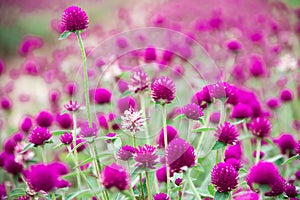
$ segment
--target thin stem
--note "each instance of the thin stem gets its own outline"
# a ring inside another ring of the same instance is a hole
[[[219,161],[219,150],[217,148],[216,153],[216,165]]]
[[[43,162],[46,164],[47,164],[47,160],[44,152],[44,147],[43,146],[39,146],[40,148],[41,153]]]
[[[85,97],[86,103],[87,113],[88,117],[88,121],[89,127],[92,127],[92,123],[90,109],[89,91],[88,79],[87,66],[86,60],[87,60],[85,51],[82,39],[79,31],[76,31],[77,38],[79,42],[80,47],[82,55],[83,62],[84,78]]]
[[[189,142],[189,139],[192,126],[192,120],[188,120],[188,127],[187,134],[186,141]]]
[[[182,187],[181,194],[179,197],[179,200],[181,200],[184,195],[187,183],[186,181],[185,181]]]
[[[56,200],[56,197],[54,192],[52,192],[52,196],[51,194],[52,198],[52,200]]]
[[[145,130],[144,128],[145,132],[146,142],[148,144],[150,144],[149,131],[147,120],[146,107],[145,107],[146,105],[145,104],[144,93],[142,93],[138,96],[140,96],[140,101],[142,113],[142,116],[145,120],[144,124]]]
[[[260,200],[264,200],[264,193],[265,192],[261,191],[259,193],[259,198]]]
[[[163,120],[162,118],[163,122],[164,139],[165,150],[165,154],[166,154],[168,145],[167,130],[167,125],[166,120],[167,118],[166,107],[165,105],[161,106],[163,107],[163,114],[162,112]],[[166,180],[167,192],[168,196],[170,196],[170,181],[169,183],[170,177],[170,172],[169,168],[168,159],[166,155],[165,157],[166,168],[167,182]]]
[[[132,136],[133,140],[133,144],[134,148],[137,148],[136,137],[134,133]]]
[[[191,179],[191,170],[189,170],[188,175],[187,173],[186,179],[190,186],[197,200],[201,200],[201,197],[198,192],[196,188]]]
[[[256,142],[257,143],[256,146],[257,144],[256,149],[256,156],[255,163],[258,163],[260,159],[261,145],[261,138],[257,137]]]
[[[142,172],[140,172],[139,175],[140,185],[142,197],[142,200],[145,200],[144,192],[143,183],[142,176]]]
[[[151,187],[149,177],[147,169],[145,172],[146,176],[146,180],[148,192],[148,200],[152,200],[152,198]]]
[[[129,185],[130,189],[130,192],[134,200],[135,198],[134,192],[133,189],[131,181],[130,183],[130,187]],[[129,169],[127,169],[130,173],[130,167],[131,169],[129,159],[127,162],[127,168]]]
[[[203,132],[202,131],[200,138],[196,149],[197,155],[199,155],[200,149],[200,147],[203,141],[205,133]]]
[[[76,132],[77,126],[76,113],[74,112],[72,112],[73,124],[73,145],[75,148],[76,144]],[[81,182],[80,173],[80,169],[78,168],[76,168],[77,175],[76,173],[77,181],[77,183],[79,187],[80,191],[82,189]],[[78,165],[78,160],[77,149],[75,149],[74,152],[74,163],[77,167]]]

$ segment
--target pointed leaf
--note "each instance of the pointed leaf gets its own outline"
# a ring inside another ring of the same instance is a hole
[[[72,32],[68,31],[64,31],[60,36],[58,39],[58,40],[62,40],[68,37]]]
[[[201,118],[199,118],[199,122],[203,125],[204,125],[204,120],[201,116]]]
[[[208,190],[211,195],[214,196],[216,191],[215,190],[214,186],[211,184],[208,185]]]
[[[180,114],[176,116],[173,120],[176,121],[174,120],[179,120],[185,118],[185,114]]]
[[[227,146],[227,144],[219,141],[216,141],[215,145],[213,146],[212,150],[217,150],[223,148]]]
[[[62,135],[66,132],[70,132],[69,133],[72,131],[68,130],[55,130],[57,131],[53,131],[50,133],[54,136],[58,136]]]
[[[216,191],[214,196],[214,200],[227,200],[229,197],[229,193],[227,192],[220,192]]]
[[[296,155],[292,157],[283,162],[281,165],[288,164],[292,162],[298,158],[300,158],[300,156],[298,155]]]
[[[233,122],[233,125],[238,125],[243,123],[247,120],[243,119],[241,120],[239,120],[235,122]]]
[[[28,143],[20,153],[22,153],[20,154],[24,153],[34,147],[34,144],[33,143],[29,143],[29,145]]]
[[[205,132],[213,130],[215,130],[215,128],[211,127],[203,127],[196,129],[192,130],[192,132]]]

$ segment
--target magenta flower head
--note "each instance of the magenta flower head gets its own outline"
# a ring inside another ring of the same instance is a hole
[[[252,117],[253,113],[251,107],[248,105],[242,103],[238,103],[238,104],[234,106],[232,112],[231,117],[234,118],[240,119]]]
[[[73,137],[71,133],[65,132],[64,133],[64,134],[59,137],[61,138],[59,138],[62,143],[67,145],[72,143],[73,139]]]
[[[9,173],[13,174],[17,174],[22,172],[23,168],[23,164],[16,161],[16,159],[14,155],[7,155],[6,157],[5,155],[4,166],[5,170]]]
[[[282,102],[289,102],[293,100],[294,96],[293,92],[291,90],[287,89],[283,89],[280,93],[280,98]]]
[[[247,183],[251,189],[255,192],[259,192],[259,187],[256,187],[256,185],[267,185],[270,187],[270,191],[269,191],[264,195],[271,196],[276,196],[284,192],[285,182],[285,181],[280,175],[278,170],[274,164],[270,162],[260,162],[250,168],[248,175],[246,179]]]
[[[158,157],[156,148],[152,146],[146,144],[143,146],[139,146],[134,156],[134,160],[136,161],[136,166],[141,167],[139,168],[150,169],[155,169],[155,166],[158,162]]]
[[[178,133],[176,129],[173,126],[167,125],[166,129],[167,131],[167,137],[168,145],[173,139],[178,137]],[[162,128],[159,135],[158,139],[157,143],[158,141],[159,148],[161,148],[165,147],[164,140],[164,132],[163,128]]]
[[[284,133],[285,134],[281,134],[279,138],[273,141],[279,146],[282,154],[286,154],[286,152],[289,156],[293,156],[293,152],[297,145],[297,143],[293,135]]]
[[[120,159],[124,161],[128,161],[129,159],[133,157],[137,150],[135,150],[137,149],[133,147],[128,145],[124,145],[126,146],[123,146],[119,149],[118,156]]]
[[[7,196],[5,186],[4,184],[0,184],[0,199],[5,199]]]
[[[3,96],[1,99],[1,108],[4,110],[10,110],[12,107],[12,102],[10,98],[6,96]]]
[[[84,122],[80,127],[81,128],[80,133],[81,136],[84,137],[95,137],[97,135],[98,129],[98,128],[95,122],[92,122],[92,127],[89,127],[89,126],[88,122]]]
[[[49,140],[52,136],[52,135],[49,130],[49,129],[42,127],[39,126],[37,127],[31,131],[28,137],[29,142],[30,142],[36,145],[43,145],[45,141]]]
[[[147,73],[145,73],[141,68],[133,73],[131,77],[131,81],[129,85],[128,84],[129,89],[135,93],[141,92],[146,90],[149,86],[149,81]]]
[[[212,168],[211,177],[211,181],[212,183],[215,187],[218,192],[229,192],[235,189],[238,185],[238,173],[234,167],[231,164],[227,163],[221,162],[214,166],[213,170]]]
[[[198,105],[194,103],[192,103],[185,105],[182,109],[182,113],[186,115],[185,116],[189,119],[194,120],[200,120],[198,119],[204,115],[204,114],[201,107]]]
[[[27,116],[23,118],[20,125],[20,130],[21,130],[27,133],[32,127],[33,124],[31,118],[28,116]]]
[[[225,152],[225,162],[227,159],[234,158],[238,160],[241,160],[242,156],[242,149],[240,144],[239,142],[235,144],[236,145],[230,146],[228,147]]]
[[[136,107],[136,103],[134,98],[130,97],[123,97],[125,98],[120,98],[117,103],[119,111],[121,112],[119,113],[123,113],[131,107],[134,108]]]
[[[80,106],[77,102],[78,101],[73,102],[71,99],[69,103],[64,105],[64,108],[69,111],[71,112],[75,112],[79,110]]]
[[[156,173],[156,177],[158,181],[158,182],[162,183],[163,182],[167,182],[167,178],[166,165],[162,166],[161,168],[157,169]],[[170,172],[170,177],[173,177],[173,173],[174,174],[172,170],[169,168]]]
[[[52,125],[54,119],[51,113],[47,111],[42,111],[37,115],[36,120],[37,124],[42,127],[48,127]]]
[[[184,166],[185,167],[189,168],[195,165],[195,161],[196,157],[194,152],[194,148],[186,141],[180,138],[175,138],[177,139],[172,140],[169,144],[166,151],[167,160],[170,167],[174,172],[181,172],[184,170]]]
[[[167,194],[163,193],[158,193],[154,195],[153,198],[155,200],[170,200],[169,196]]]
[[[296,198],[297,194],[298,194],[295,186],[291,184],[287,184],[285,188],[285,194],[292,199],[292,198]]]
[[[240,42],[236,39],[231,39],[233,40],[229,40],[226,45],[228,50],[232,51],[233,52],[238,52],[241,48],[242,46]]]
[[[167,104],[171,103],[174,100],[175,96],[175,91],[176,91],[174,82],[168,77],[164,76],[161,77],[153,82],[151,86],[151,92],[152,98],[156,103]]]
[[[295,152],[299,155],[300,155],[300,139],[297,143],[297,144],[295,148]],[[299,172],[299,174],[300,174],[300,173]]]
[[[125,168],[122,167],[122,166],[115,163],[108,165],[103,169],[102,174],[102,182],[105,188],[107,189],[116,188],[121,191],[128,189],[129,185],[129,176]]]
[[[266,103],[269,108],[272,109],[276,109],[280,107],[280,101],[276,98],[270,98]]]
[[[99,88],[95,90],[94,99],[94,100],[97,104],[101,104],[110,103],[111,101],[111,99],[112,95],[110,91],[104,88]]]
[[[238,140],[239,133],[238,132],[235,126],[229,123],[230,122],[225,122],[224,124],[219,126],[217,129],[215,136],[216,136],[218,141],[228,144],[234,145]]]
[[[56,121],[61,128],[66,129],[70,129],[72,127],[73,123],[73,121],[71,115],[68,113],[60,114],[59,112],[56,116]]]
[[[75,32],[76,31],[87,29],[89,21],[86,13],[83,9],[76,6],[72,6],[64,10],[61,21],[62,30],[65,31]]]
[[[144,56],[145,62],[148,62],[155,61],[157,57],[156,53],[156,49],[153,47],[148,47],[145,49]]]
[[[254,136],[264,138],[264,137],[268,137],[270,135],[272,126],[269,120],[265,118],[259,117],[254,119],[253,120],[253,121],[248,124],[248,128]]]

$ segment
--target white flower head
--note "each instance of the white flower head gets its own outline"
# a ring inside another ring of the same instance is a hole
[[[135,134],[140,131],[143,130],[144,122],[147,120],[142,117],[142,111],[135,112],[134,108],[130,107],[129,109],[124,112],[124,116],[121,116],[122,121],[121,125],[122,129],[131,133],[131,134]]]

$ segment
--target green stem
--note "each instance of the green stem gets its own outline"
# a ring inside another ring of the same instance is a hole
[[[40,148],[41,153],[43,162],[46,164],[47,164],[47,160],[44,152],[44,146],[39,146]]]
[[[150,181],[147,169],[145,172],[146,176],[146,180],[148,192],[148,200],[152,200],[152,196],[151,189]]]
[[[179,197],[179,200],[181,200],[184,195],[187,183],[186,181],[185,181],[182,187],[181,194]]]
[[[145,120],[144,124],[145,130],[146,143],[149,144],[150,144],[149,131],[147,120],[147,117],[145,104],[144,93],[142,93],[138,96],[140,96],[140,101],[142,113],[142,116]]]
[[[199,155],[200,149],[200,147],[203,141],[205,133],[203,132],[202,132],[197,146],[196,151],[197,155]]]
[[[256,140],[257,145],[256,143],[257,146],[256,147],[256,156],[255,163],[258,163],[260,159],[261,145],[261,138],[257,137]]]
[[[56,200],[56,197],[54,192],[52,192],[52,196],[51,194],[52,198],[52,200]]]
[[[140,186],[141,190],[142,200],[145,200],[144,192],[143,183],[142,176],[142,172],[140,172],[139,175]]]
[[[72,112],[73,124],[73,145],[75,148],[76,144],[76,132],[77,126],[76,113],[74,112]],[[77,183],[78,185],[80,190],[82,189],[81,182],[80,174],[80,170],[81,169],[77,168],[76,169],[77,175],[76,173]],[[74,162],[75,166],[78,166],[78,160],[77,149],[75,149],[74,152]]]
[[[219,162],[219,149],[217,149],[216,152],[216,164],[220,163]]]
[[[90,109],[89,91],[88,79],[87,66],[87,60],[85,51],[82,39],[79,31],[76,31],[77,38],[79,42],[80,47],[82,55],[83,62],[84,78],[85,97],[86,102],[86,106],[88,118],[88,121],[89,127],[92,127],[92,123]]]
[[[163,110],[163,114],[162,112],[163,120],[162,118],[163,122],[164,139],[165,151],[165,156],[166,154],[168,145],[167,130],[167,125],[166,121],[167,117],[166,106],[164,105],[162,106]],[[169,168],[168,159],[166,155],[165,158],[166,168],[167,182],[166,180],[167,192],[168,196],[170,196],[170,172]]]
[[[264,200],[264,193],[265,192],[261,191],[259,193],[259,198],[260,200]]]
[[[133,144],[134,148],[137,148],[136,138],[135,134],[132,134]]]
[[[188,129],[187,134],[186,141],[189,142],[189,139],[192,126],[192,120],[188,120]]]
[[[133,189],[131,181],[129,186],[130,188],[130,192],[134,200],[135,198],[134,192]],[[130,163],[128,159],[127,164],[127,169],[130,174],[130,170],[131,166],[130,168]]]
[[[197,200],[201,200],[201,197],[198,192],[196,188],[191,179],[191,170],[189,170],[188,175],[187,173],[186,179],[190,186]]]

